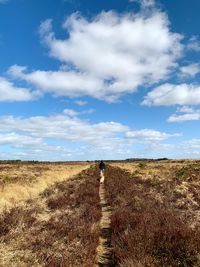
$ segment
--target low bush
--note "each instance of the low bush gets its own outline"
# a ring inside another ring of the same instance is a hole
[[[151,193],[153,186],[149,181],[132,175],[119,168],[108,167],[105,179],[106,183],[107,197],[113,208],[112,219],[112,226],[113,232],[112,239],[112,243],[114,250],[114,255],[118,266],[125,267],[143,266],[158,267],[162,266],[167,267],[171,266],[175,267],[182,266],[200,266],[198,258],[200,251],[200,228],[192,229],[187,222],[187,220],[183,221],[178,210],[175,210],[170,203],[171,200],[166,197],[160,203]],[[162,188],[159,183],[157,187]]]
[[[147,163],[145,162],[140,162],[138,165],[139,168],[141,169],[145,169],[147,167]]]

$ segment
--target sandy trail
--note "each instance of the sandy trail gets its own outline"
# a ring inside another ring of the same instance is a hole
[[[112,211],[111,207],[107,202],[105,194],[104,177],[103,173],[101,176],[100,183],[100,187],[99,191],[100,201],[102,212],[102,217],[100,223],[100,227],[101,231],[100,233],[99,244],[97,248],[97,265],[95,266],[108,267],[114,267],[113,252],[113,250],[111,244],[111,237],[112,233],[111,224],[111,219]]]

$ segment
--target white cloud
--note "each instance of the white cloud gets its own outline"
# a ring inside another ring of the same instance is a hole
[[[32,92],[29,90],[28,89],[15,86],[13,83],[2,77],[0,77],[0,100],[1,102],[5,102],[24,101],[29,101],[35,99],[35,98],[37,94]]]
[[[69,116],[70,117],[74,117],[78,116],[79,112],[76,111],[71,109],[66,109],[62,112],[65,114]]]
[[[185,66],[180,67],[181,76],[194,76],[199,73],[200,73],[200,65],[196,63],[195,63]]]
[[[76,97],[86,95],[108,101],[114,101],[123,94],[136,91],[139,86],[143,85],[156,83],[161,80],[166,79],[171,72],[177,65],[177,60],[181,55],[183,46],[180,43],[182,36],[171,32],[169,28],[169,22],[167,17],[164,13],[154,10],[147,15],[142,11],[138,13],[119,14],[114,12],[102,12],[91,20],[88,20],[79,14],[75,13],[68,17],[63,26],[68,33],[68,38],[62,40],[56,38],[55,34],[52,29],[52,20],[47,20],[42,23],[39,30],[42,41],[46,44],[49,49],[49,55],[57,59],[61,62],[61,68],[56,71],[44,71],[40,70],[32,71],[27,71],[25,67],[21,67],[16,65],[11,67],[10,72],[15,78],[20,78],[35,86],[43,92],[50,92],[57,96],[65,96]]]
[[[65,114],[70,117],[76,117],[83,114],[90,114],[95,112],[95,110],[93,109],[91,109],[80,111],[79,112],[71,109],[66,109],[62,112]]]
[[[66,159],[95,159],[95,157],[110,157],[114,150],[116,157],[124,151],[124,152],[128,150],[128,142],[124,142],[123,138],[119,138],[119,135],[123,134],[129,128],[126,126],[116,122],[103,122],[92,124],[76,117],[76,111],[70,110],[66,110],[61,114],[47,117],[41,116],[26,118],[10,116],[4,116],[0,117],[0,123],[2,126],[0,130],[2,139],[2,144],[9,145],[13,147],[17,146],[22,153],[25,149],[26,158],[37,159],[55,160]],[[60,146],[48,144],[49,140],[56,144],[57,142],[62,144]],[[41,142],[35,141],[35,147],[33,142],[31,141],[35,139]],[[26,137],[30,137],[28,141]]]
[[[195,110],[191,107],[187,106],[182,106],[178,108],[177,107],[177,112],[186,113],[193,113],[194,111]]]
[[[200,104],[200,87],[199,85],[187,84],[178,84],[180,85],[166,83],[158,87],[157,87],[151,91],[146,95],[142,104],[152,106],[152,105],[157,106],[162,106],[177,105],[175,104],[182,105],[195,105]]]
[[[51,35],[50,33],[52,29],[52,19],[49,19],[45,20],[45,21],[41,23],[39,30],[39,34],[42,36],[45,36],[48,32],[50,40],[54,37],[54,36],[53,32]],[[46,41],[48,41],[47,39]]]
[[[200,139],[192,139],[190,140],[186,140],[175,144],[157,143],[149,143],[149,145],[145,147],[145,149],[141,151],[139,151],[138,155],[139,157],[156,158],[167,157],[173,159],[184,159],[199,158],[200,156]]]
[[[169,122],[181,122],[185,121],[200,120],[200,110],[191,108],[192,107],[183,106],[185,107],[177,109],[177,112],[180,113],[185,113],[183,114],[175,114],[171,115],[168,119]]]
[[[1,148],[0,155],[0,159],[11,159],[34,160],[61,160],[64,155],[65,159],[71,156],[72,156],[72,154],[77,152],[77,150],[63,147],[61,146],[55,145],[51,145],[45,142],[42,138],[38,137],[33,137],[29,135],[14,133],[16,132],[13,132],[9,133],[0,133],[0,142]],[[5,146],[9,147],[9,150],[5,149],[5,153],[4,151],[3,153],[4,147]]]
[[[45,93],[46,92],[50,92],[57,96],[64,96],[75,97],[87,95],[98,98],[104,98],[105,93],[102,89],[104,86],[103,82],[101,79],[94,77],[90,77],[84,73],[78,73],[75,71],[67,71],[69,72],[58,70],[60,71],[37,71],[30,73],[23,72],[26,68],[18,65],[14,65],[9,69],[9,73],[16,78],[21,78],[32,84],[36,86],[38,90],[40,90]],[[113,98],[112,96],[108,96],[107,100],[112,100]]]
[[[95,124],[91,124],[86,121],[80,119],[76,117],[76,111],[70,110],[65,110],[63,114],[52,116],[47,117],[43,116],[39,116],[27,118],[16,117],[10,116],[4,116],[0,117],[1,131],[16,131],[24,134],[28,134],[33,137],[61,139],[69,141],[83,142],[87,142],[91,144],[96,144],[100,140],[108,139],[114,136],[115,134],[124,132],[129,128],[119,123],[111,122],[103,122]]]
[[[143,130],[133,131],[129,131],[126,133],[126,137],[135,140],[133,139],[137,140],[150,142],[161,141],[168,139],[172,137],[177,137],[181,135],[179,134],[167,134],[167,133],[154,130],[150,129],[141,129]]]
[[[198,36],[194,36],[191,38],[190,39],[187,46],[188,49],[191,50],[198,52],[200,51],[200,42],[197,37]]]
[[[170,122],[178,122],[189,121],[196,120],[200,120],[200,112],[195,112],[197,113],[190,113],[186,114],[178,115],[175,114],[170,116],[168,120]]]
[[[193,140],[184,141],[184,145],[186,149],[187,148],[188,149],[189,147],[191,151],[192,150],[195,149],[193,150],[199,149],[199,155],[200,153],[200,139],[191,139]]]
[[[84,106],[87,105],[87,101],[79,100],[75,101],[74,103],[80,106]]]
[[[91,123],[78,117],[79,113],[73,110],[64,110],[63,113],[51,116],[38,116],[26,118],[25,117],[5,116],[0,116],[0,122],[1,126],[0,133],[0,144],[12,147],[25,154],[24,158],[38,159],[38,155],[42,159],[50,160],[62,159],[66,157],[69,159],[84,159],[107,158],[119,158],[130,157],[135,153],[137,144],[144,146],[150,143],[158,143],[173,137],[177,137],[180,135],[174,134],[170,134],[154,130],[145,129],[141,130],[133,130],[129,127],[120,123],[111,121],[95,123]]]
[[[200,139],[190,139],[192,140],[187,140],[178,145],[177,148],[180,152],[180,157],[189,158],[199,158],[200,156]]]
[[[30,136],[20,135],[16,133],[12,132],[10,133],[0,133],[0,145],[11,145],[13,147],[34,147],[38,146],[42,144],[42,139],[40,138],[34,138]]]
[[[155,0],[128,0],[131,2],[136,2],[140,4],[142,8],[147,8],[156,6],[155,5]]]

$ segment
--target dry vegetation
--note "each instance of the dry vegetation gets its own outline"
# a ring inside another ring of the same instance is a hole
[[[98,173],[96,168],[91,167],[73,178],[55,184],[40,193],[39,197],[25,202],[23,206],[15,207],[3,212],[0,217],[0,266],[26,267],[31,266],[66,267],[93,266],[95,261],[95,253],[99,237],[99,222],[101,214],[98,191],[99,187],[99,182],[97,181]]]
[[[195,161],[175,162],[168,161],[164,162],[157,162],[124,163],[118,164],[121,168],[108,167],[105,180],[106,184],[107,196],[113,207],[112,223],[113,233],[113,243],[115,258],[119,266],[123,267],[164,266],[162,267],[177,266],[200,266],[200,222],[199,218],[200,198],[200,163]]]
[[[84,163],[69,163],[64,164],[54,163],[36,163],[38,164],[29,163],[25,164],[21,163],[10,164],[12,163],[3,164],[3,162],[0,166],[0,213],[5,207],[10,208],[17,205],[23,204],[27,199],[38,197],[39,193],[43,191],[49,186],[50,186],[56,182],[65,180],[85,169],[91,165]]]
[[[100,230],[101,209],[99,195],[99,172],[97,167],[85,163],[73,164],[0,164],[1,181],[3,181],[4,188],[0,194],[1,211],[0,216],[0,266],[5,267],[9,266],[16,267],[93,267],[95,263],[96,253],[99,240]],[[108,203],[112,206],[111,226],[113,231],[112,242],[116,267],[200,267],[200,161],[171,161],[149,162],[120,163],[112,163],[112,167],[108,165],[105,173],[105,186]]]

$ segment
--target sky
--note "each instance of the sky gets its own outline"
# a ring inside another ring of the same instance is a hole
[[[0,0],[0,160],[13,159],[51,161],[86,160],[142,158],[160,158],[164,157],[176,159],[191,158],[200,158],[200,34],[199,30],[200,20],[199,14],[200,0],[176,0],[172,1],[164,0],[45,0]]]

